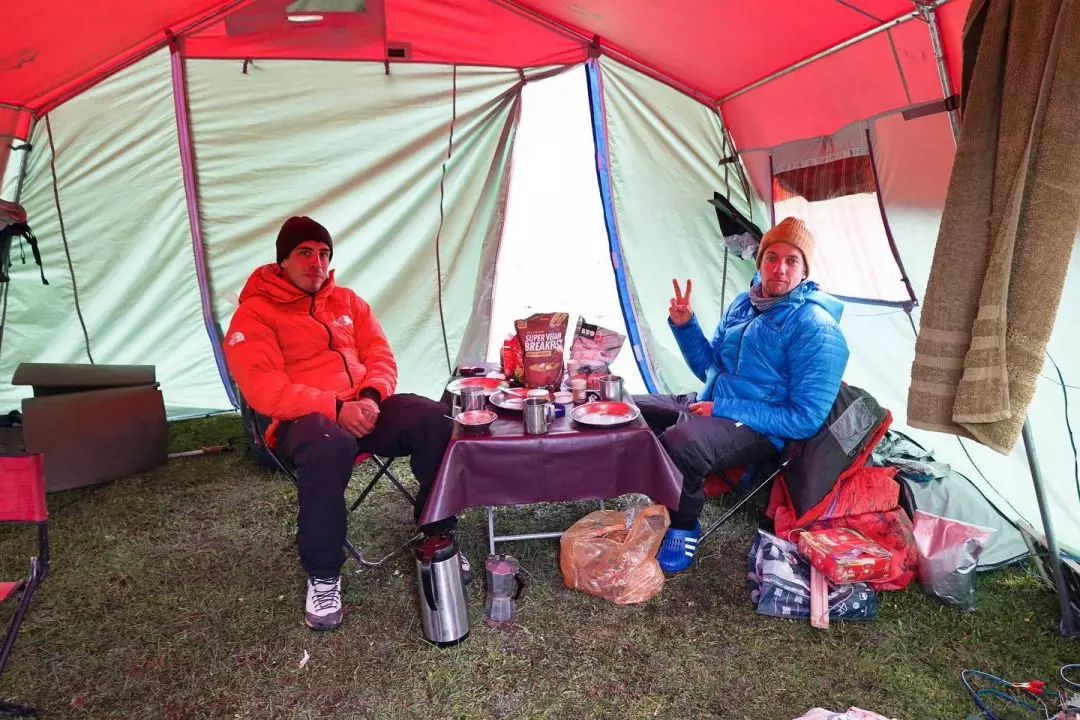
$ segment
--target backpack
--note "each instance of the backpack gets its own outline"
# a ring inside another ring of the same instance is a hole
[[[16,236],[20,238],[20,248],[22,252],[22,261],[25,265],[25,251],[22,247],[21,240],[25,239],[30,246],[33,257],[40,270],[42,282],[45,286],[49,284],[45,277],[37,238],[26,221],[27,217],[25,210],[22,206],[16,203],[0,200],[0,283],[5,283],[10,281],[8,269],[11,265],[11,245]]]

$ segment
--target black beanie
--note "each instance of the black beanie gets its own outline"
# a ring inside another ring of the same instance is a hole
[[[333,243],[330,234],[326,228],[308,216],[294,216],[286,220],[280,230],[276,240],[277,262],[280,263],[287,258],[292,251],[303,242],[308,241],[320,242],[326,244],[330,249],[331,260],[333,253]]]

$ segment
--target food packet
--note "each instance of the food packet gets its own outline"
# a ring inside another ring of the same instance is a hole
[[[519,384],[523,382],[524,364],[523,353],[521,345],[516,334],[511,334],[503,343],[501,354],[502,373],[506,379]]]
[[[563,355],[568,319],[567,313],[541,313],[515,322],[517,337],[523,351],[523,383],[530,388],[558,389],[563,375]]]
[[[579,373],[603,375],[610,373],[610,366],[617,356],[625,340],[625,336],[603,327],[585,322],[584,317],[579,317],[573,336],[572,346],[570,352],[570,360],[576,362]]]

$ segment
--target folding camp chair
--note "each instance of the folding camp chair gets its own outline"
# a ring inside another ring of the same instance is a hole
[[[242,414],[249,417],[248,433],[257,453],[267,458],[296,485],[297,481],[295,469],[274,451],[265,441],[265,430],[269,425],[269,418],[259,414],[249,407],[241,396]],[[354,461],[354,468],[370,460],[377,468],[374,475],[349,508],[349,514],[353,512],[364,502],[380,479],[385,476],[413,507],[416,503],[415,496],[397,479],[390,467],[393,458],[382,458],[372,453],[359,452]],[[345,549],[357,562],[366,567],[379,567],[389,559],[421,537],[422,533],[417,533],[378,560],[370,559],[346,537],[345,542]]]
[[[891,413],[863,389],[843,382],[832,407],[820,429],[810,438],[786,442],[779,458],[779,465],[774,471],[769,467],[758,468],[757,477],[772,470],[770,474],[756,485],[717,521],[700,536],[699,545],[740,507],[774,480],[783,469],[789,469],[781,481],[788,494],[796,516],[801,516],[823,501],[851,469],[863,466],[891,423]]]
[[[37,554],[30,559],[29,570],[25,579],[12,582],[0,582],[0,602],[18,597],[19,601],[0,650],[0,676],[2,674],[35,591],[49,571],[49,556],[43,458],[41,453],[26,454],[0,457],[0,522],[33,525],[37,526]],[[0,701],[0,716],[20,717],[37,716],[37,711],[31,707]]]
[[[764,475],[764,479],[758,481],[715,521],[701,533],[698,542],[698,548],[713,533],[733,516],[738,510],[769,485],[783,469],[787,467],[794,457],[793,443],[788,443],[781,454],[781,460],[774,469],[764,466],[760,466],[755,470],[753,482]]]

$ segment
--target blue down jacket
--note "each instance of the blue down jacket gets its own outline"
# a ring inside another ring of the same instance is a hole
[[[695,316],[684,326],[676,326],[669,322],[681,351],[690,368],[705,384],[697,399],[713,402],[713,415],[741,422],[769,438],[777,448],[782,448],[784,439],[807,439],[819,430],[836,398],[849,355],[847,344],[838,324],[843,311],[842,303],[824,292],[812,281],[804,281],[785,298],[763,313],[754,308],[747,292],[740,294],[727,309],[710,343],[706,338]]]

